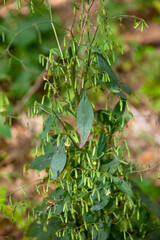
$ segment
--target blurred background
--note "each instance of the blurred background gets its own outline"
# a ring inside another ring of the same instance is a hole
[[[28,107],[32,107],[35,100],[40,100],[44,92],[43,88],[44,84],[42,79],[44,71],[43,67],[39,63],[39,55],[42,54],[47,56],[51,48],[57,47],[56,42],[49,21],[49,13],[39,1],[35,1],[38,10],[33,14],[25,1],[22,1],[22,8],[17,12],[16,1],[10,0],[4,6],[1,0],[0,7],[0,183],[0,205],[3,208],[0,214],[0,240],[5,239],[25,239],[23,234],[32,220],[28,216],[28,208],[35,205],[41,198],[35,190],[34,184],[29,184],[43,177],[43,173],[39,174],[34,171],[25,172],[25,164],[29,164],[34,158],[34,154],[35,148],[39,142],[38,137],[41,131],[42,125],[42,119],[39,117],[33,119],[28,117]],[[143,19],[148,23],[148,28],[144,27],[143,32],[139,28],[133,29],[133,18],[127,18],[119,22],[112,22],[112,27],[113,37],[122,43],[124,51],[121,57],[117,56],[114,68],[120,81],[125,81],[136,91],[129,98],[129,105],[135,119],[130,121],[125,131],[131,154],[131,158],[129,160],[139,164],[142,170],[149,168],[151,170],[142,172],[143,182],[137,174],[136,182],[144,193],[152,200],[160,205],[160,171],[159,165],[160,163],[160,0],[112,0],[107,2],[108,16],[127,15],[134,15]],[[73,6],[71,0],[52,0],[54,21],[59,38],[62,43],[66,28],[71,27],[73,16]],[[3,120],[8,115],[12,116],[12,125],[4,125]],[[9,202],[11,206],[11,201],[17,202],[17,207],[5,206]],[[21,184],[26,184],[25,193],[19,188]],[[99,98],[99,105],[103,104],[103,99]],[[11,199],[8,194],[14,192]]]

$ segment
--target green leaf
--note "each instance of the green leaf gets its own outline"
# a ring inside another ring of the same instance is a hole
[[[115,109],[116,110],[112,112],[108,110],[99,110],[94,113],[96,113],[95,116],[96,119],[104,124],[112,126],[111,127],[111,132],[112,134],[116,131],[125,126],[131,118],[131,114],[127,112],[124,112],[123,114],[123,106],[121,111],[118,112],[118,106],[119,108],[118,104]],[[125,100],[124,101],[125,103]]]
[[[46,120],[45,123],[44,127],[43,128],[43,132],[41,134],[41,138],[44,139],[49,131],[50,131],[51,127],[52,127],[53,119],[51,115],[49,115]]]
[[[128,196],[133,197],[133,192],[130,184],[129,184],[121,179],[122,178],[114,177],[112,175],[112,179],[113,181],[121,190],[122,191],[128,195]]]
[[[110,199],[109,203],[105,206],[105,209],[111,211],[115,211],[116,207],[116,204],[115,199],[111,198]]]
[[[52,48],[50,51],[50,53],[55,54],[53,55],[61,56],[61,54],[58,49],[59,48]]]
[[[64,121],[66,129],[69,130],[74,130],[73,126],[67,122],[65,121]]]
[[[46,204],[47,200],[52,200],[56,202],[55,206],[54,205],[53,209],[54,214],[58,215],[63,212],[63,209],[65,202],[70,201],[70,197],[68,195],[66,191],[61,188],[59,188],[57,189],[52,191],[50,195],[46,198],[45,197],[45,201],[42,204],[40,208],[37,210],[42,211],[43,211],[44,208],[46,208]],[[55,210],[54,208],[55,207]]]
[[[130,113],[126,112],[124,112],[122,116],[120,116],[116,119],[115,120],[114,124],[114,128],[112,128],[112,133],[113,133],[119,129],[124,127],[129,121],[131,118],[131,117]]]
[[[102,51],[96,47],[95,47],[88,45],[84,44],[84,46],[92,50],[96,53],[102,53]]]
[[[8,138],[11,138],[12,137],[10,127],[8,125],[4,124],[1,123],[0,126],[0,136]]]
[[[123,181],[121,185],[119,186],[121,190],[122,191],[128,195],[128,196],[133,197],[133,192],[130,184],[124,181]]]
[[[122,116],[125,110],[126,106],[126,101],[124,100],[120,100],[122,101],[119,101],[116,105],[113,110],[113,114],[117,119]]]
[[[102,165],[101,169],[107,171],[107,173],[112,174],[117,171],[118,167],[120,163],[118,159],[114,158],[116,159],[111,160],[113,159],[109,159],[107,165],[106,163],[106,159],[104,162],[105,164]]]
[[[123,83],[118,84],[120,85],[121,89],[129,95],[133,93],[133,89],[126,83],[125,82]]]
[[[54,179],[55,180],[60,174],[63,170],[66,163],[66,153],[65,148],[62,143],[58,146],[58,150],[54,154],[51,161],[51,168],[53,175],[52,179]]]
[[[113,119],[111,111],[107,110],[100,110],[96,111],[96,119],[99,119],[97,120],[105,124],[112,126],[114,123],[114,119]]]
[[[121,178],[112,176],[112,179],[115,184],[119,186],[121,185],[123,181],[122,180]]]
[[[107,60],[107,59],[104,58],[102,54],[98,53],[97,52],[97,57],[98,65],[101,71],[101,72],[106,73],[108,74],[110,81],[111,82],[105,82],[106,87],[110,90],[110,91],[115,93],[120,92],[120,89],[116,75],[113,71]]]
[[[100,53],[99,55],[100,57],[97,56],[97,57],[99,60],[99,61],[98,65],[102,72],[107,72],[111,81],[112,82],[106,82],[102,81],[103,74],[99,74],[99,76],[97,80],[97,85],[101,85],[102,84],[121,98],[126,100],[127,98],[123,92],[120,90],[122,90],[128,94],[129,96],[132,92],[133,94],[133,89],[126,83],[118,83],[117,77],[116,76],[112,69],[108,63],[108,62]],[[94,78],[93,79],[94,81]]]
[[[47,168],[50,164],[53,157],[54,153],[50,153],[52,154],[48,154],[42,155],[34,159],[30,166],[31,169],[36,169],[40,171],[43,169]]]
[[[46,224],[46,220],[42,219],[39,220],[41,220],[40,223],[35,221],[35,222],[31,224],[27,232],[27,236],[30,237],[34,238],[38,240],[56,240],[60,239],[64,240],[68,240],[70,239],[69,236],[65,235],[64,237],[59,238],[56,234],[57,231],[63,227],[62,223],[60,218],[52,217],[48,222],[48,224]],[[44,226],[46,227],[46,231],[44,231]]]
[[[108,203],[110,199],[110,195],[108,194],[108,190],[109,192],[111,191],[110,184],[107,182],[104,187],[101,183],[99,185],[98,183],[97,189],[94,193],[92,197],[93,203],[93,205],[91,209],[92,213],[93,211],[97,211],[103,209]],[[98,191],[100,196],[100,200],[99,202],[97,191]]]
[[[57,144],[56,139],[50,142],[46,142],[46,144],[44,146],[44,150],[45,154],[50,154],[56,152]],[[56,136],[57,138],[57,135]]]
[[[94,230],[94,238],[92,239],[97,240],[107,240],[110,232],[111,223],[102,223],[98,224],[98,231]]]
[[[140,206],[137,206],[134,213],[131,217],[132,222],[139,228],[141,228],[143,224],[143,231],[144,233],[145,229],[149,232],[149,230],[150,232],[153,226],[152,223],[153,225],[153,219],[152,219],[147,207],[145,204],[141,204]],[[137,212],[139,216],[137,219],[137,214]],[[144,224],[145,222],[145,226]],[[147,239],[146,237],[145,239]]]
[[[114,123],[115,128],[119,127],[120,124],[121,126],[122,122],[124,127],[128,122],[130,119],[130,114],[128,112],[124,112],[126,107],[126,100],[122,99],[116,104],[116,105],[113,110],[113,112],[112,112],[115,119],[115,125]]]
[[[79,149],[80,148],[82,148],[85,144],[89,136],[91,129],[93,121],[94,116],[93,109],[88,99],[87,94],[85,89],[84,94],[79,104],[77,111],[77,130],[80,137]]]
[[[98,145],[97,148],[97,156],[98,158],[102,156],[103,156],[107,149],[107,138],[105,134],[103,133],[105,132],[101,132],[99,139]]]
[[[157,229],[152,231],[150,234],[150,238],[149,235],[147,239],[152,240],[159,240],[160,238],[160,230],[158,224],[157,225]],[[155,228],[156,228],[156,227],[155,226]]]
[[[148,198],[146,195],[140,194],[141,201],[146,204],[151,211],[160,219],[160,206]]]
[[[103,84],[107,89],[108,87],[108,83],[107,83],[103,81],[102,80],[102,74],[99,74],[98,78],[97,79],[97,86],[102,85]],[[121,98],[127,100],[127,98],[123,92],[121,91],[116,92],[114,93],[119,96]],[[94,78],[92,78],[92,81],[94,81]]]
[[[121,98],[127,100],[127,98],[123,92],[121,91],[115,94],[117,95]]]
[[[128,123],[131,118],[131,117],[130,113],[126,112],[124,112],[124,113],[120,119],[117,120],[119,121],[117,122],[122,123],[123,120],[124,122],[124,126]]]

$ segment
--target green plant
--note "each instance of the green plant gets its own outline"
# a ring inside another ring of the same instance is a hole
[[[37,156],[31,164],[29,169],[35,169],[39,171],[46,169],[46,176],[36,188],[38,194],[40,194],[39,189],[42,183],[47,185],[43,189],[44,195],[49,194],[43,200],[41,205],[34,210],[35,220],[28,230],[27,236],[41,240],[60,239],[104,239],[153,239],[151,232],[158,228],[158,219],[150,213],[137,192],[136,187],[133,188],[129,176],[133,172],[132,165],[125,160],[125,156],[129,151],[125,137],[124,128],[132,117],[127,102],[127,96],[134,92],[125,82],[119,82],[111,66],[115,63],[115,49],[118,43],[112,36],[110,25],[111,20],[120,19],[124,16],[108,18],[104,2],[99,0],[99,7],[97,11],[97,23],[93,23],[91,17],[91,11],[95,0],[79,3],[74,3],[74,20],[71,28],[64,39],[64,49],[62,50],[56,33],[50,4],[47,4],[51,20],[51,24],[57,40],[58,48],[51,49],[48,57],[43,55],[40,56],[40,63],[46,66],[48,73],[45,86],[46,93],[43,97],[41,102],[36,102],[29,115],[43,114],[44,124],[41,136],[41,145],[36,150]],[[93,102],[92,96],[99,90],[106,100],[106,108],[97,110]],[[104,36],[103,44],[99,45],[96,40],[100,34]],[[135,28],[144,23],[143,19],[136,19]],[[76,123],[76,128],[66,119],[66,115]],[[56,189],[51,191],[51,185],[55,181]],[[80,9],[80,20],[76,16]]]
[[[28,2],[25,3],[26,13],[14,11],[9,11],[5,18],[0,18],[0,64],[1,68],[0,75],[0,137],[11,137],[10,128],[8,122],[8,117],[14,118],[16,114],[18,114],[27,106],[32,106],[35,100],[41,99],[43,93],[43,89],[41,89],[42,81],[42,75],[43,67],[38,62],[39,54],[47,54],[52,47],[56,47],[56,42],[50,27],[49,14],[47,10],[41,2],[34,0],[34,15],[31,10]],[[61,24],[56,14],[54,19],[58,32],[59,37],[61,38],[63,33]],[[31,87],[33,91],[30,91]]]

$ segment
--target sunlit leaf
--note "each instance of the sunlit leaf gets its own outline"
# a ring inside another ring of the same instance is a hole
[[[54,153],[50,153],[52,154],[48,154],[42,155],[34,159],[30,166],[31,169],[36,169],[40,171],[44,169],[49,166],[53,157]]]

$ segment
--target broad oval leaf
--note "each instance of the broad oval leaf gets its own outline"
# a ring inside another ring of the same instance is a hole
[[[133,197],[133,192],[130,184],[124,181],[125,182],[121,182],[123,183],[119,186],[121,190],[122,191],[128,195],[128,196]]]
[[[57,135],[54,135],[52,138],[52,140],[44,144],[43,146],[45,154],[50,154],[56,152],[57,146],[57,140],[56,142],[57,138]]]
[[[63,170],[65,166],[66,162],[66,153],[65,148],[62,143],[58,146],[58,149],[54,154],[51,161],[51,169],[53,174],[52,179],[54,179],[55,180],[60,174]]]
[[[34,159],[30,166],[31,169],[36,169],[40,171],[44,169],[49,166],[53,157],[54,153],[50,153],[52,154],[48,154],[42,155]]]
[[[91,129],[93,121],[94,116],[93,109],[88,99],[87,94],[85,89],[84,94],[79,104],[77,112],[77,130],[80,137],[79,149],[80,148],[82,148],[85,144],[89,136]]]
[[[56,151],[57,146],[56,141],[57,135],[56,135],[54,136],[53,137],[53,141],[44,145],[44,149],[45,155],[42,155],[34,159],[30,166],[31,169],[36,169],[40,171],[48,167],[50,164],[54,154]]]
[[[130,184],[124,181],[120,178],[118,177],[113,177],[112,175],[112,179],[115,184],[119,187],[121,191],[127,194],[128,196],[133,197],[133,193],[132,188]]]

